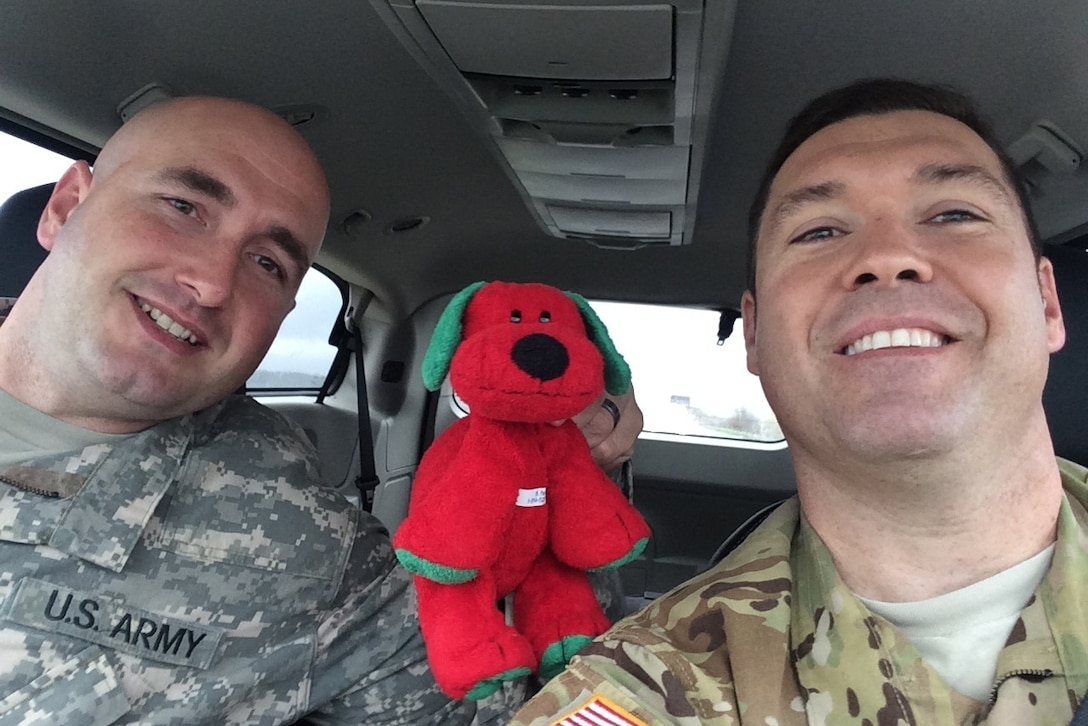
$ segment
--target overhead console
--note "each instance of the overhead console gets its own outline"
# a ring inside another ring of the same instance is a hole
[[[552,0],[370,0],[400,40],[459,104],[485,136],[541,226],[555,237],[579,238],[607,248],[690,243],[713,99],[725,61],[735,0],[674,0],[667,2],[628,0]]]

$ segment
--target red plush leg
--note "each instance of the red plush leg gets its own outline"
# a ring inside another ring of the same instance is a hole
[[[559,673],[575,652],[611,625],[602,611],[585,573],[559,562],[549,550],[545,550],[533,565],[533,569],[514,593],[514,621],[519,631],[527,637],[540,664],[539,671],[542,676],[551,677]]]
[[[414,577],[418,600],[420,624],[432,671],[439,687],[454,699],[481,698],[495,691],[504,680],[511,680],[528,674],[537,663],[528,640],[504,622],[503,614],[497,607],[494,583],[488,573],[482,573],[479,579],[464,584],[450,585],[439,584],[422,577]]]

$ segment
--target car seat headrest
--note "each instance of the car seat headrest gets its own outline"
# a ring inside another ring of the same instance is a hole
[[[18,297],[37,268],[45,258],[47,253],[38,243],[37,230],[39,219],[52,193],[54,184],[50,183],[18,192],[0,206],[0,244],[2,248],[3,263],[0,267],[0,298],[14,298]]]
[[[1054,246],[1045,248],[1043,254],[1052,261],[1067,335],[1066,343],[1063,349],[1051,357],[1049,373],[1043,397],[1043,402],[1057,455],[1088,466],[1088,435],[1086,435],[1085,416],[1088,409],[1088,307],[1088,253],[1083,248]]]

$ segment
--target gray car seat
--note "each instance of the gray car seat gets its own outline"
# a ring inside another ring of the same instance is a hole
[[[1088,467],[1088,434],[1084,422],[1088,414],[1088,314],[1088,254],[1085,250],[1086,241],[1083,237],[1080,245],[1048,248],[1044,254],[1053,261],[1059,298],[1063,312],[1067,335],[1066,343],[1063,349],[1051,357],[1049,374],[1043,397],[1043,402],[1057,455]]]
[[[36,232],[39,219],[52,192],[54,184],[47,184],[18,192],[0,205],[0,247],[3,251],[0,267],[0,298],[15,298],[19,296],[36,269],[46,257],[47,252],[37,242]]]

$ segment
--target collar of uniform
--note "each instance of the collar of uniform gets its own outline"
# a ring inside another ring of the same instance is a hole
[[[800,694],[790,657],[789,632],[793,578],[790,568],[790,550],[799,518],[799,502],[794,496],[780,505],[734,550],[718,565],[692,583],[703,583],[699,599],[714,607],[713,615],[694,619],[690,629],[679,628],[669,637],[679,637],[682,630],[693,642],[681,648],[693,653],[704,653],[708,642],[727,649],[731,676],[737,701],[744,704],[745,722],[762,723],[771,718],[782,724],[794,723],[796,716],[780,712],[783,694]],[[714,622],[720,615],[721,625]]]
[[[193,436],[193,419],[191,415],[164,422],[112,446],[110,451],[88,475],[85,483],[74,496],[49,539],[49,546],[116,572],[122,571],[156,507],[177,476]]]
[[[1054,647],[1070,692],[1083,695],[1088,689],[1088,613],[1084,606],[1084,595],[1088,589],[1088,471],[1084,467],[1059,459],[1059,463],[1065,495],[1059,512],[1057,541],[1050,569],[1010,637],[1010,646],[999,662],[999,673],[1019,670],[1052,668],[1039,654],[1033,659],[1028,658],[1032,645],[1046,647],[1052,663]],[[1040,609],[1046,618],[1040,616]]]
[[[964,723],[981,705],[953,689],[929,666],[906,636],[889,622],[869,610],[840,579],[829,550],[802,515],[791,553],[795,601],[791,616],[791,647],[798,678],[807,694],[806,711],[810,719],[822,721],[834,707],[840,715],[844,704],[851,715],[881,723]]]

